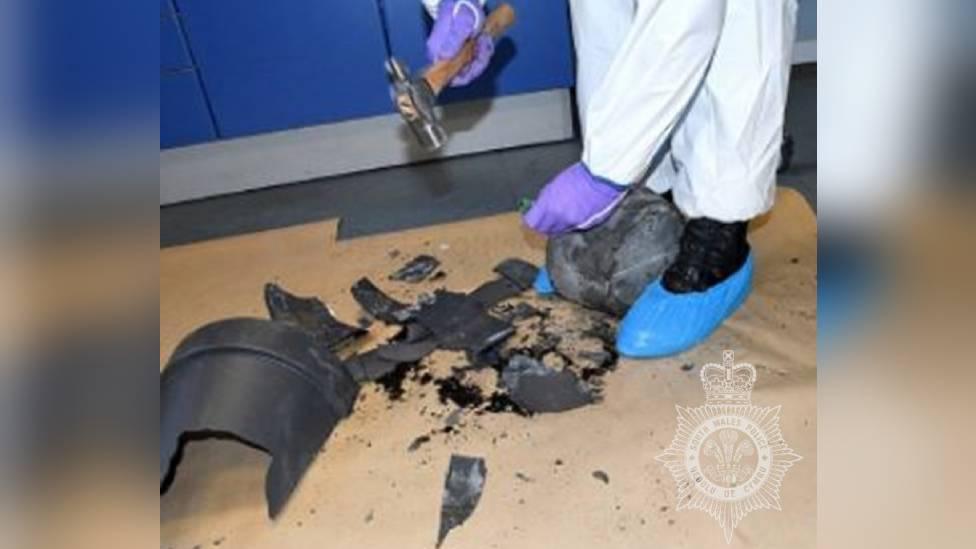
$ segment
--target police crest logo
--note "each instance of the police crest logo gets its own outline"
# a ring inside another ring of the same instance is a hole
[[[779,490],[787,470],[802,457],[790,448],[782,436],[779,421],[780,406],[762,407],[751,405],[751,392],[757,377],[756,368],[750,364],[735,364],[733,351],[726,350],[723,354],[723,364],[705,364],[700,375],[706,398],[704,405],[692,408],[677,406],[677,430],[670,447],[655,458],[670,470],[677,485],[678,509],[697,509],[707,513],[720,523],[727,543],[731,543],[733,531],[744,517],[752,511],[763,509],[780,510]]]

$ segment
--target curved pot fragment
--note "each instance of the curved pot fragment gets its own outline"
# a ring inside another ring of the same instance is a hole
[[[269,515],[272,519],[279,513],[308,467],[338,422],[350,413],[360,388],[338,360],[305,331],[289,323],[249,318],[237,318],[218,321],[201,327],[186,337],[175,350],[160,378],[160,471],[161,493],[165,491],[175,474],[183,443],[199,437],[221,437],[235,439],[267,451],[273,457],[264,483]]]

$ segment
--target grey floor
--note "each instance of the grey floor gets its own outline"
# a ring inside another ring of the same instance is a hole
[[[520,197],[532,197],[554,175],[580,158],[580,142],[576,140],[565,142],[491,152],[439,161],[320,179],[167,206],[160,208],[160,246],[164,247],[340,217],[339,239],[343,239],[513,211]],[[796,144],[792,167],[780,176],[780,185],[798,189],[816,209],[816,132],[817,128],[816,65],[794,67],[786,118],[787,132],[793,136]]]

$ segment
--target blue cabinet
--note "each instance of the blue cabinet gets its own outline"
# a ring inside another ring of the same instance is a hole
[[[162,71],[170,71],[188,68],[193,66],[191,62],[180,32],[177,16],[172,13],[163,13],[161,17],[160,38],[160,67]]]
[[[384,68],[385,48],[377,7],[374,0],[290,0],[283,2],[264,0],[177,0],[177,6],[221,137],[230,138],[388,113],[392,111]]]
[[[516,23],[496,46],[495,57],[484,74],[468,87],[445,90],[440,102],[447,102],[495,96],[525,93],[573,86],[574,79],[573,52],[571,41],[567,0],[507,0],[516,11]],[[391,47],[395,55],[407,63],[414,72],[426,65],[425,43],[431,24],[431,20],[419,0],[378,0],[383,3]],[[488,1],[488,9],[492,8],[498,2]]]
[[[419,0],[288,0],[280,3],[267,0],[160,0],[161,146],[170,147],[217,139],[241,137],[393,113],[384,65],[387,55],[386,39],[394,53],[416,71],[426,65],[425,44],[431,22]],[[449,102],[570,87],[573,83],[573,63],[567,0],[509,0],[516,9],[517,23],[497,46],[495,58],[484,75],[468,87],[446,90],[440,101]],[[380,16],[387,18],[385,29]]]
[[[162,72],[160,78],[160,147],[165,148],[189,145],[213,140],[217,137],[206,102],[195,72],[191,68],[176,72]]]
[[[168,148],[195,144],[212,140],[218,137],[207,102],[191,57],[185,43],[184,35],[180,25],[180,17],[169,0],[161,0],[160,41],[160,83],[159,92],[160,124],[160,148]]]

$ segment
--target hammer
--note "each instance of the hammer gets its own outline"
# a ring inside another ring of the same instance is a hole
[[[421,72],[421,76],[412,79],[406,66],[392,56],[385,65],[392,82],[392,93],[395,106],[422,146],[429,151],[435,151],[441,148],[447,140],[447,135],[435,110],[436,98],[448,84],[474,57],[476,42],[475,37],[468,40],[455,57],[434,63]],[[509,4],[503,3],[490,13],[484,24],[481,33],[497,40],[515,21],[515,12]]]

